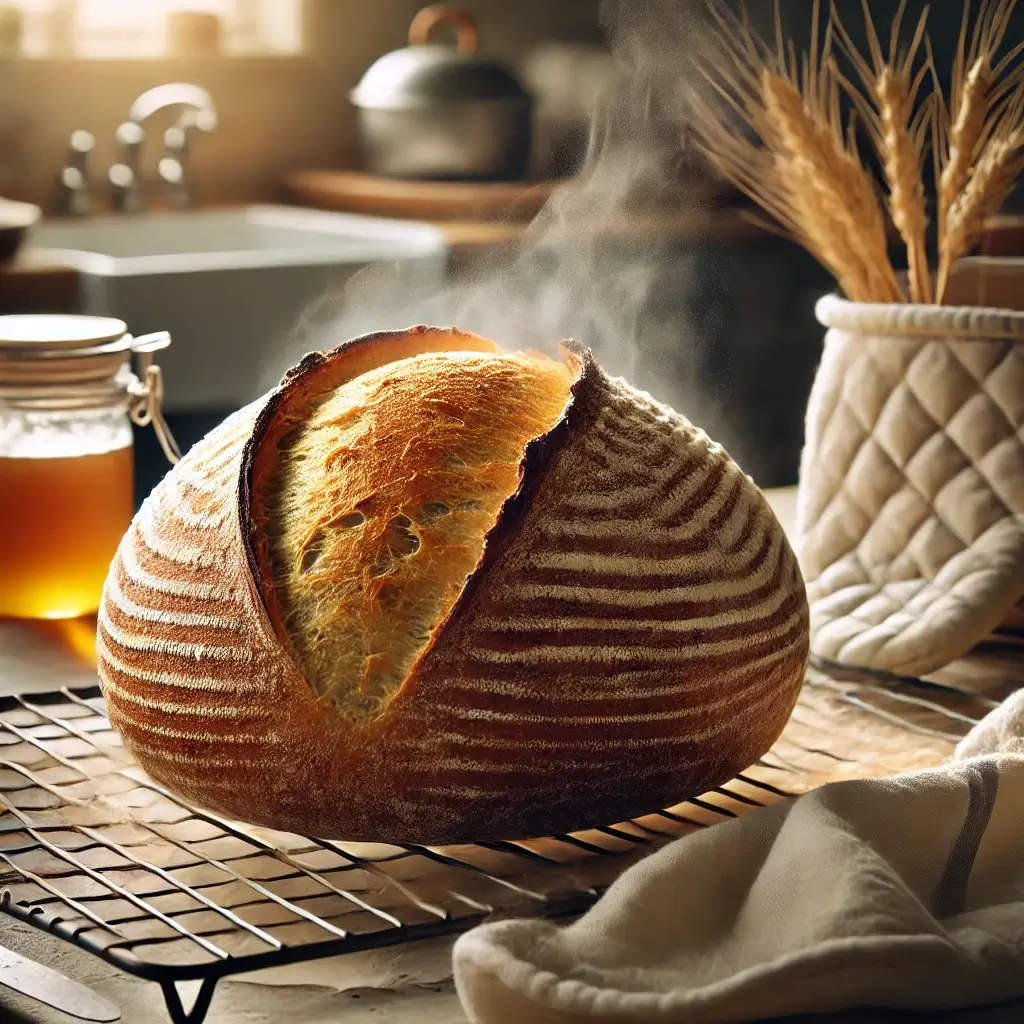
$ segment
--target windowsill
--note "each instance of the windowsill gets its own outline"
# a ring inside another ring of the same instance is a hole
[[[278,64],[303,61],[309,59],[311,54],[307,52],[286,53],[278,51],[267,51],[232,54],[184,56],[98,56],[84,55],[62,56],[21,56],[0,62],[9,68],[20,65],[45,68],[65,68],[70,65],[81,66],[137,67],[141,66],[152,67],[183,66],[230,64],[234,66],[249,64],[273,63]]]

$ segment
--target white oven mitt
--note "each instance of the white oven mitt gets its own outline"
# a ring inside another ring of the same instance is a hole
[[[1024,726],[1024,695],[1018,695],[974,730],[950,765],[882,780],[844,781],[679,839],[628,870],[584,917],[565,928],[537,919],[485,924],[461,937],[454,947],[455,980],[464,1008],[474,1024],[581,1024],[599,1021],[733,1022],[867,1006],[930,1010],[980,1005],[1024,997],[1024,748],[1018,731]]]
[[[793,539],[807,587],[811,611],[812,652],[834,662],[903,674],[924,675],[959,658],[1001,626],[1024,595],[1024,308],[1013,311],[943,305],[857,304],[826,295],[815,310],[829,331],[808,404]]]

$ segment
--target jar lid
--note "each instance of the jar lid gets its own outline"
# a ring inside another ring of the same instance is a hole
[[[115,377],[128,358],[133,339],[128,333],[126,323],[114,318],[58,314],[0,315],[0,386],[55,386],[108,381]]]
[[[18,314],[0,316],[0,352],[10,349],[24,350],[31,347],[55,349],[79,349],[100,345],[124,337],[127,333],[126,322],[114,318],[65,314]]]

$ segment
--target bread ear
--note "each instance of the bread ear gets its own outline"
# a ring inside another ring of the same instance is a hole
[[[279,465],[286,436],[307,414],[312,404],[356,377],[410,356],[435,352],[459,351],[496,353],[500,351],[497,345],[472,333],[457,330],[419,326],[406,331],[376,333],[355,338],[326,353],[312,353],[287,372],[280,386],[266,398],[255,419],[251,434],[242,453],[238,506],[243,515],[241,524],[248,565],[269,620],[283,645],[291,650],[291,641],[283,627],[283,619],[269,566],[268,529],[265,512],[270,506],[266,490],[279,476]]]

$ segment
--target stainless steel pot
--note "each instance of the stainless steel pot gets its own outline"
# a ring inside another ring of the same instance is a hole
[[[410,25],[409,47],[384,55],[371,66],[349,98],[357,109],[365,165],[371,172],[398,178],[483,180],[514,180],[523,177],[531,154],[532,100],[513,73],[497,62],[475,57],[479,37],[471,16],[458,8],[436,5],[421,10]],[[458,28],[456,48],[430,42],[433,31],[446,22]]]

